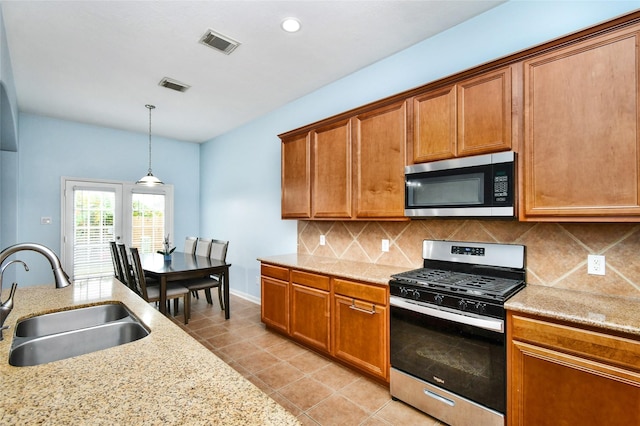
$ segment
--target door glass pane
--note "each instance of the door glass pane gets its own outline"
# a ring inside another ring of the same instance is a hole
[[[163,243],[165,235],[165,194],[132,193],[132,246],[138,248],[141,253],[152,253],[163,249]]]
[[[104,276],[113,275],[113,270],[109,242],[114,240],[115,193],[110,191],[75,189],[74,194],[74,213],[73,276],[74,280]]]

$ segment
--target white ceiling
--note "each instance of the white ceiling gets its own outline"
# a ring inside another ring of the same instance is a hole
[[[504,1],[461,0],[309,1],[84,1],[1,1],[20,111],[107,127],[146,133],[149,129],[147,103],[156,105],[153,115],[153,134],[185,141],[202,142],[224,133],[300,97],[496,6]],[[225,55],[198,42],[208,28],[242,43],[231,55]],[[285,33],[280,27],[281,20],[293,15],[302,22],[302,30],[294,34]],[[187,92],[180,93],[158,86],[164,76],[192,86]]]

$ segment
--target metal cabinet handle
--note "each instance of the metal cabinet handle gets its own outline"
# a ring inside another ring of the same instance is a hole
[[[372,315],[376,314],[375,308],[375,304],[372,304],[372,308],[371,310],[367,310],[356,306],[355,303],[355,299],[352,299],[352,304],[348,307],[351,309],[368,314]]]

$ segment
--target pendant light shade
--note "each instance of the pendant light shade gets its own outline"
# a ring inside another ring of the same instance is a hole
[[[145,106],[149,111],[149,132],[148,153],[149,163],[148,168],[148,172],[146,175],[136,182],[136,184],[151,186],[161,185],[165,184],[161,180],[154,176],[152,172],[151,157],[152,148],[151,143],[151,113],[152,109],[156,109],[154,105],[146,104]]]

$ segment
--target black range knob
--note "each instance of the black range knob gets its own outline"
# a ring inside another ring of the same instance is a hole
[[[479,302],[477,303],[476,303],[474,308],[477,313],[485,313],[486,309],[486,304]]]
[[[435,303],[439,305],[442,304],[443,300],[444,300],[444,296],[438,294],[434,296],[434,299]]]
[[[468,305],[467,302],[461,299],[461,300],[458,301],[458,306],[460,310],[464,310],[466,309]]]

